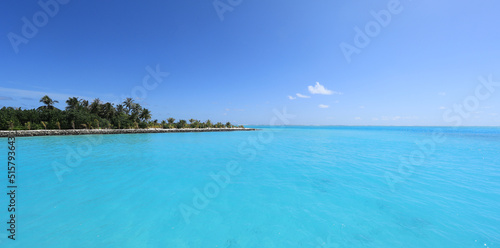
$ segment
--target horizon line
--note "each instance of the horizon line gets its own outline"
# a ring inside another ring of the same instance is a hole
[[[315,125],[311,124],[303,125],[299,124],[295,125],[278,125],[258,124],[241,124],[239,125],[250,126],[254,126],[285,127],[304,126],[325,127],[447,127],[451,128],[470,127],[500,127],[500,125],[492,126],[469,126],[465,125],[461,126],[456,126],[426,125]]]

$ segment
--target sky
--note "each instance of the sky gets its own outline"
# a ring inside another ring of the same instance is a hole
[[[30,109],[40,107],[39,99],[46,94],[60,102],[55,106],[64,110],[66,99],[75,96],[90,100],[95,99],[119,103],[126,97],[132,97],[139,103],[153,112],[153,119],[163,120],[167,118],[209,120],[250,125],[269,125],[278,111],[293,115],[286,124],[295,125],[393,125],[500,126],[500,15],[500,2],[492,0],[477,1],[425,0],[335,1],[328,0],[304,1],[293,0],[255,1],[244,0],[118,1],[41,0],[37,1],[1,1],[0,9],[0,107],[9,106]]]

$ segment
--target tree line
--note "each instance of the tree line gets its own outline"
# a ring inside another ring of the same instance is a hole
[[[157,120],[151,120],[152,113],[131,98],[126,98],[123,103],[115,105],[109,102],[104,103],[99,99],[94,99],[91,103],[87,100],[76,97],[70,97],[66,102],[67,106],[63,111],[53,106],[59,101],[52,100],[48,95],[41,97],[40,101],[43,105],[35,109],[25,109],[9,107],[2,107],[0,110],[0,130],[27,130],[50,129],[99,129],[103,128],[116,129],[160,128],[232,128],[237,127],[228,122],[224,124],[220,122],[213,123],[209,120],[202,122],[200,120],[190,119],[189,123],[182,119],[177,121],[173,118],[169,118],[160,122]]]

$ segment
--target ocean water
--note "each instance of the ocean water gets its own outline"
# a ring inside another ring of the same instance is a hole
[[[500,247],[500,128],[376,127],[260,127],[261,131],[249,132],[147,134],[41,137],[16,138],[17,162],[16,241],[7,240],[7,201],[5,192],[0,199],[0,247],[176,247],[263,248],[326,247]],[[6,191],[6,168],[0,171],[2,191]],[[0,157],[6,162],[7,139],[2,138],[4,154]]]

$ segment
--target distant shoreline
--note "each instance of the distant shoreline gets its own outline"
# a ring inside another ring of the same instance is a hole
[[[0,137],[8,137],[11,135],[17,137],[44,136],[52,136],[75,135],[103,134],[129,134],[152,133],[176,133],[199,132],[216,132],[239,131],[254,131],[258,129],[252,128],[188,128],[172,129],[152,128],[147,129],[71,129],[61,130],[57,129],[43,130],[0,130]]]

